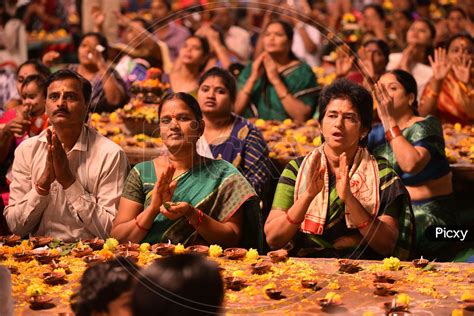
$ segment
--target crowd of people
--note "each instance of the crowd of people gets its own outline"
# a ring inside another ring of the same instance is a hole
[[[457,225],[462,217],[452,205],[455,197],[442,128],[444,122],[468,124],[474,123],[474,6],[460,0],[456,6],[435,1],[312,1],[284,2],[271,0],[234,6],[228,2],[215,6],[189,1],[64,1],[2,1],[0,36],[0,187],[2,192],[0,234],[49,235],[69,242],[96,237],[113,237],[122,242],[215,244],[264,250],[286,248],[294,256],[380,259],[391,255],[404,259],[420,256],[452,261],[459,246],[431,240],[424,234],[431,225]],[[127,104],[132,83],[146,78],[147,68],[162,68],[162,79],[171,87],[158,106],[159,131],[167,153],[131,167],[122,148],[87,125],[90,112],[111,112]],[[267,142],[248,118],[283,121],[287,119],[302,122],[312,118],[319,122],[322,144],[306,156],[294,159],[280,172],[270,158]],[[21,32],[12,34],[12,28],[34,30],[67,28],[74,40],[65,48],[51,47],[27,60],[19,51]],[[145,276],[165,285],[167,276],[160,275],[159,269],[170,269],[198,259],[184,256],[150,267]],[[147,297],[156,296],[144,282],[134,290],[133,310],[139,314],[148,312]],[[83,305],[86,300],[99,300],[98,311],[114,310],[102,300],[85,291],[74,304],[77,314],[90,315]],[[84,274],[82,287],[93,286],[94,278],[107,278],[105,270]],[[120,286],[129,290],[134,283],[124,277]],[[329,73],[335,80],[329,83],[321,79]],[[107,291],[105,282],[98,291]],[[221,297],[212,305],[220,306]]]

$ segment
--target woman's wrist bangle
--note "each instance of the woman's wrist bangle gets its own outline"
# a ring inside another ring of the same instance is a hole
[[[373,220],[373,218],[369,218],[368,220],[364,222],[357,226],[355,227],[360,230],[366,228]]]
[[[397,125],[395,125],[387,131],[386,131],[385,135],[387,140],[389,143],[394,139],[399,136],[402,136],[402,133],[400,129]]]
[[[298,222],[293,220],[293,218],[292,220],[287,212],[286,214],[286,218],[289,223],[296,226],[299,226],[303,221]]]
[[[202,211],[198,209],[194,209],[196,210],[197,218],[197,219],[196,223],[192,224],[190,219],[188,222],[188,223],[194,227],[196,229],[200,226],[203,221],[203,219],[204,215]]]
[[[147,232],[151,229],[150,228],[148,229],[142,226],[138,223],[137,215],[134,220],[135,220],[135,225],[141,230]]]
[[[48,195],[50,190],[48,189],[46,189],[42,187],[37,183],[35,183],[35,187],[38,193],[39,193],[43,195]]]

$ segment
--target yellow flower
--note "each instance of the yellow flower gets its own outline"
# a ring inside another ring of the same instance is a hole
[[[209,249],[209,253],[211,257],[217,257],[221,256],[223,252],[222,248],[218,245],[210,245]]]
[[[321,137],[319,136],[314,138],[312,143],[313,143],[314,146],[319,147],[322,143]]]
[[[277,155],[278,154],[272,151],[269,153],[269,158],[275,158]]]
[[[108,238],[104,244],[103,249],[107,250],[114,251],[116,247],[117,247],[119,243],[116,239],[112,238]]]
[[[455,309],[453,310],[451,315],[454,316],[463,316],[463,310],[461,309]]]
[[[454,129],[458,132],[460,132],[462,129],[462,125],[459,123],[455,123],[454,125]]]
[[[329,283],[327,287],[329,288],[327,289],[335,290],[340,289],[340,287],[338,283],[338,281],[333,281]]]
[[[351,13],[345,13],[342,18],[343,22],[348,23],[352,23],[356,22],[356,20],[355,16]]]
[[[99,121],[101,119],[101,115],[97,113],[92,113],[90,117],[91,121]]]
[[[363,316],[374,316],[373,312],[369,311],[367,311],[363,313]]]
[[[259,254],[257,250],[256,249],[250,248],[246,254],[246,259],[249,260],[255,260],[259,258]]]
[[[265,120],[261,119],[257,119],[255,122],[255,126],[260,128],[261,127],[265,126]]]
[[[338,304],[342,302],[342,300],[340,295],[334,292],[330,292],[326,294],[325,299],[326,299],[331,302],[334,303]]]
[[[184,253],[185,249],[183,245],[180,243],[179,243],[175,246],[174,251],[175,254],[180,254]]]
[[[148,243],[142,243],[139,248],[140,252],[148,252],[150,249],[150,244]]]
[[[389,257],[391,258],[385,258],[383,261],[383,265],[384,269],[389,270],[395,271],[399,270],[400,266],[400,261],[398,258],[394,257]]]
[[[349,41],[353,43],[358,41],[358,36],[354,34],[351,34],[348,39]]]
[[[45,294],[45,289],[43,285],[41,284],[31,284],[31,285],[27,287],[26,292],[27,296],[34,296],[41,295]]]
[[[54,272],[58,272],[61,273],[66,274],[65,270],[62,268],[58,268],[54,269]]]
[[[470,291],[466,291],[462,294],[461,299],[461,301],[467,301],[474,300],[474,296]]]
[[[410,304],[411,298],[411,297],[406,294],[402,293],[397,296],[396,303],[398,305],[408,306]]]
[[[289,119],[285,119],[283,122],[284,125],[291,125],[293,123],[292,119],[288,118]]]
[[[236,270],[238,271],[234,271],[232,274],[233,277],[243,277],[247,276],[247,273],[246,272],[241,270]]]

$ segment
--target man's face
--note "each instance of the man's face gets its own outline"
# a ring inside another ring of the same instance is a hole
[[[82,86],[80,81],[72,78],[66,78],[68,79],[59,80],[52,82],[48,88],[47,92],[46,107],[46,112],[52,125],[56,128],[56,127],[77,125],[82,126],[87,110],[87,108],[82,91]]]

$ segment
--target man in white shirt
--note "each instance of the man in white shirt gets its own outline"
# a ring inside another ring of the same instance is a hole
[[[16,150],[12,170],[12,179],[9,203],[4,212],[9,227],[12,232],[24,236],[29,234],[54,236],[67,242],[79,239],[98,237],[105,238],[110,230],[115,216],[124,181],[128,170],[128,162],[125,154],[120,147],[84,124],[91,95],[91,83],[72,70],[60,70],[49,77],[47,82],[46,111],[52,126],[37,136],[25,140]]]

